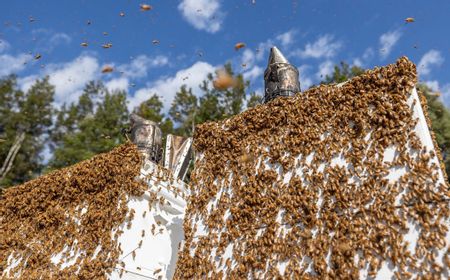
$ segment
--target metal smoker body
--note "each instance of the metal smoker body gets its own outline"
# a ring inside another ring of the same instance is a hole
[[[283,55],[276,47],[271,47],[268,65],[264,73],[265,88],[264,103],[266,103],[280,96],[290,96],[294,95],[300,91],[299,72],[295,66],[291,65],[288,61]]]
[[[162,133],[160,128],[153,122],[142,118],[135,114],[131,114],[130,118],[131,120],[131,138],[132,142],[136,144],[140,152],[148,159],[156,163],[160,162],[162,158]]]

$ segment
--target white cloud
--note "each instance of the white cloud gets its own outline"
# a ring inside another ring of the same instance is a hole
[[[436,80],[430,80],[428,81],[424,81],[423,83],[427,85],[431,90],[435,91],[439,91],[439,82]]]
[[[418,65],[418,70],[419,74],[424,75],[428,75],[431,71],[431,67],[434,66],[439,66],[443,63],[444,59],[440,52],[436,50],[430,50],[422,57]]]
[[[334,36],[329,34],[321,36],[313,43],[307,43],[304,49],[298,49],[293,51],[291,55],[297,56],[301,58],[329,58],[335,56],[338,50],[342,47],[342,43],[334,40]]]
[[[49,29],[40,28],[32,30],[32,34],[33,38],[37,40],[37,48],[42,52],[50,53],[52,51],[58,46],[64,44],[68,44],[73,40],[68,34],[61,32],[56,33]]]
[[[261,61],[265,59],[268,59],[268,55],[266,55],[266,51],[268,53],[271,47],[272,47],[276,44],[270,39],[265,42],[259,43],[258,46],[255,57],[257,61]]]
[[[277,40],[280,42],[282,47],[284,48],[288,48],[294,41],[294,37],[296,33],[295,30],[291,30],[277,36],[276,39]]]
[[[111,91],[116,89],[123,90],[127,90],[130,84],[130,78],[137,78],[146,77],[149,68],[161,66],[168,64],[168,58],[164,56],[159,56],[152,58],[142,55],[138,56],[128,64],[124,64],[114,67],[114,63],[107,63],[117,70],[113,74],[101,75],[101,67],[97,58],[87,54],[83,54],[73,60],[65,63],[55,64],[49,64],[40,75],[32,75],[19,79],[19,83],[22,89],[26,91],[33,85],[36,79],[49,75],[50,79],[50,83],[55,86],[55,105],[59,106],[65,103],[76,102],[87,82],[100,79],[104,80],[106,88]],[[113,78],[118,71],[123,71],[123,75],[119,77]]]
[[[256,66],[253,67],[247,71],[243,73],[243,76],[245,80],[248,80],[253,81],[258,78],[258,79],[263,77],[261,77],[264,71],[262,67]]]
[[[157,67],[164,66],[168,64],[168,58],[165,56],[158,56],[153,59],[152,60],[150,64],[151,67]]]
[[[319,80],[323,80],[328,74],[328,76],[332,74],[334,69],[334,65],[335,65],[332,61],[328,60],[327,60],[323,62],[319,65],[317,74],[316,72],[316,76]]]
[[[302,91],[307,90],[313,83],[313,79],[308,73],[311,66],[307,65],[300,65],[302,66],[298,67],[299,72],[300,86]]]
[[[9,49],[10,48],[10,44],[6,41],[4,40],[0,40],[0,53],[1,53]]]
[[[33,75],[20,79],[19,83],[23,91],[25,91],[29,89],[37,78],[41,78],[48,75],[50,78],[49,82],[55,86],[55,105],[59,106],[66,102],[66,103],[75,102],[81,94],[83,89],[87,82],[94,80],[99,78],[100,69],[99,68],[99,64],[96,58],[88,55],[82,55],[71,61],[66,63],[56,64],[49,64],[40,76]]]
[[[241,62],[242,64],[246,64],[248,66],[253,66],[253,63],[254,65],[256,59],[255,54],[252,50],[248,49],[245,49],[242,54],[241,58]]]
[[[441,96],[442,100],[443,100],[445,105],[448,107],[450,107],[450,83],[448,83],[446,84],[439,89],[442,91],[440,91],[442,95]]]
[[[185,69],[179,70],[174,76],[162,78],[149,84],[148,87],[137,90],[133,96],[129,98],[129,109],[131,110],[142,102],[148,99],[152,95],[156,93],[161,99],[164,105],[164,109],[167,111],[170,107],[172,101],[176,93],[183,84],[192,89],[195,95],[200,96],[201,92],[199,86],[206,77],[208,73],[214,73],[215,67],[205,62],[200,61]]]
[[[197,29],[206,31],[210,33],[214,33],[220,30],[221,28],[224,17],[224,15],[221,11],[221,5],[220,0],[182,0],[178,7],[179,10],[187,21]]]
[[[160,67],[168,64],[169,62],[168,57],[160,55],[153,58],[149,57],[145,55],[140,55],[135,58],[128,64],[124,64],[117,67],[117,70],[122,72],[126,77],[135,78],[141,78],[147,76],[148,70],[151,68]]]
[[[99,71],[99,64],[96,58],[89,56],[81,55],[73,61],[60,65],[50,65],[49,68],[50,83],[55,86],[55,103],[71,102],[76,101],[86,83],[98,77]]]
[[[34,84],[37,79],[41,78],[40,76],[36,75],[28,75],[30,76],[20,77],[18,79],[18,84],[20,87],[22,91],[26,91]]]
[[[65,33],[56,33],[50,37],[49,42],[50,43],[52,47],[54,47],[60,44],[69,44],[72,40],[70,36]]]
[[[248,69],[252,68],[258,64],[263,61],[267,62],[269,52],[271,47],[281,45],[281,51],[285,55],[294,41],[294,37],[297,31],[294,30],[290,30],[280,34],[275,37],[275,39],[269,39],[263,42],[260,42],[255,50],[248,48],[244,49],[240,58],[241,64],[246,64]]]
[[[241,59],[241,63],[247,65],[248,68],[253,67],[257,64],[263,61],[266,62],[270,48],[277,45],[279,43],[282,47],[281,51],[285,54],[286,50],[288,50],[290,46],[293,42],[293,37],[297,31],[291,30],[276,36],[275,40],[269,39],[264,42],[259,43],[256,50],[249,49],[245,49],[242,53]]]
[[[352,63],[354,65],[358,67],[363,67],[364,65],[363,60],[362,62],[361,58],[357,58],[359,57],[355,58],[354,59]]]
[[[402,33],[398,30],[393,30],[395,31],[390,31],[385,33],[381,35],[379,39],[380,47],[380,55],[383,59],[387,57],[390,53],[402,35]]]
[[[443,85],[440,85],[439,81],[435,80],[428,80],[422,82],[427,85],[434,93],[439,93],[441,101],[448,107],[450,107],[450,83],[447,83]]]
[[[115,90],[128,90],[129,85],[129,81],[128,79],[124,77],[120,77],[120,78],[113,79],[109,81],[105,84],[106,88],[111,92]]]
[[[28,54],[22,53],[20,55],[14,56],[8,54],[4,54],[0,55],[0,77],[11,74],[16,74],[24,69],[29,61],[32,61],[32,56]]]
[[[366,49],[361,57],[358,57],[353,60],[353,65],[364,68],[369,61],[373,58],[374,54],[374,53],[373,49],[369,47],[369,48]]]
[[[107,63],[111,66],[116,69],[113,73],[101,75],[101,65],[96,57],[85,53],[73,60],[65,63],[49,64],[39,74],[35,74],[19,78],[19,84],[21,89],[26,91],[35,83],[36,79],[42,78],[46,76],[50,76],[50,83],[55,86],[55,106],[59,107],[64,103],[76,102],[81,94],[86,84],[92,80],[103,80],[107,89],[111,91],[116,89],[123,90],[128,90],[130,83],[130,78],[138,78],[145,77],[150,68],[162,66],[168,64],[168,58],[164,56],[158,56],[151,58],[144,55],[138,56],[128,64],[124,64],[117,66],[113,63]],[[194,67],[192,70],[193,81],[197,81],[195,71],[202,67]],[[184,77],[189,74],[189,68],[184,72],[180,71],[178,74]],[[2,63],[2,59],[6,55],[0,55],[0,63]],[[119,71],[125,71],[121,76],[117,75]],[[27,55],[27,58],[33,61],[32,56]],[[4,66],[0,71],[7,72]],[[163,88],[164,85],[158,84],[158,88]],[[4,65],[15,65],[9,62]],[[207,75],[204,75],[200,77],[202,79]],[[199,80],[197,86],[201,83]]]

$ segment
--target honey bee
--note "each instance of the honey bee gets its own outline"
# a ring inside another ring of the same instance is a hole
[[[102,48],[107,49],[108,49],[112,47],[112,43],[104,43],[106,44],[102,44]]]
[[[140,10],[143,11],[148,11],[152,10],[153,7],[151,5],[145,4],[141,4],[140,6]]]

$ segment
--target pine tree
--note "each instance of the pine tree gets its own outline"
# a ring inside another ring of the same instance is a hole
[[[182,85],[180,89],[176,94],[169,112],[170,117],[172,118],[175,123],[179,124],[176,130],[175,129],[175,134],[185,136],[192,136],[194,126],[198,123],[196,119],[196,115],[198,110],[198,100],[196,96],[192,93],[192,89],[187,89],[186,85]]]
[[[213,82],[215,77],[212,73],[208,74],[207,79],[203,81],[200,87],[202,93],[200,97],[195,96],[190,88],[188,89],[185,85],[180,88],[175,97],[169,112],[169,114],[177,127],[175,130],[176,134],[187,136],[192,136],[195,125],[209,121],[213,121],[228,118],[241,112],[243,109],[246,98],[246,90],[249,86],[249,81],[245,81],[242,74],[235,74],[232,69],[231,64],[227,63],[224,67],[224,71],[234,79],[234,85],[225,89],[218,89],[214,87]]]
[[[136,107],[133,112],[145,119],[150,120],[158,124],[162,131],[163,135],[166,135],[173,132],[173,123],[171,119],[166,117],[162,111],[163,109],[163,104],[159,97],[155,94],[147,100],[143,102],[137,107]]]
[[[351,66],[345,62],[341,62],[340,65],[335,65],[334,68],[333,72],[330,77],[328,74],[321,83],[326,84],[337,83],[341,83],[349,79],[364,73],[364,69],[360,67],[356,66]]]
[[[256,106],[263,103],[263,97],[257,94],[255,93],[257,92],[252,92],[249,96],[246,104],[247,108],[251,108]]]
[[[249,81],[244,81],[243,74],[235,74],[230,63],[226,63],[223,70],[230,76],[233,77],[234,85],[226,89],[218,89],[213,87],[214,75],[210,73],[200,87],[203,93],[199,101],[200,103],[199,110],[201,122],[212,120],[224,119],[237,114],[242,111],[245,99],[245,91],[249,85]]]
[[[64,105],[58,113],[54,136],[52,137],[53,143],[53,155],[49,163],[48,170],[64,167],[89,158],[96,154],[108,151],[126,140],[120,131],[128,125],[128,111],[126,103],[126,92],[122,91],[117,91],[109,92],[101,82],[90,82],[86,86],[82,95],[80,96],[77,104]]]
[[[52,118],[54,111],[52,104],[54,95],[54,87],[50,85],[48,77],[36,81],[29,90],[25,93],[17,88],[17,78],[13,75],[0,80],[0,127],[3,127],[5,140],[0,146],[0,164],[4,165],[5,161],[10,153],[11,148],[18,144],[17,153],[11,162],[11,169],[6,173],[1,174],[3,178],[0,182],[0,186],[7,186],[21,183],[26,181],[41,174],[44,167],[42,153],[50,133],[50,129],[53,123]],[[22,141],[15,141],[20,139],[20,134],[24,134]]]

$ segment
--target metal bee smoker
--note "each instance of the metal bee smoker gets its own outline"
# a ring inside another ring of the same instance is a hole
[[[264,73],[265,88],[264,103],[266,103],[277,97],[282,96],[292,96],[301,91],[300,88],[299,76],[299,72],[296,67],[290,64],[277,47],[272,47],[270,51],[270,57],[269,55],[268,65]]]
[[[135,114],[130,114],[131,126],[131,140],[137,147],[140,152],[148,159],[156,163],[160,162],[162,158],[162,134],[161,130],[157,125],[157,124],[149,120],[144,119]]]

